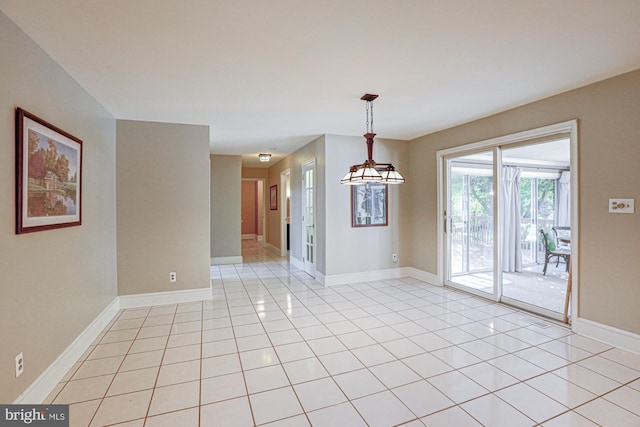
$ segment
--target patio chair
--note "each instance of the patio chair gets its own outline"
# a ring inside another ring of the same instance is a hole
[[[552,239],[543,229],[539,230],[545,249],[545,262],[543,270],[543,275],[546,275],[548,264],[550,260],[554,257],[558,257],[556,266],[558,266],[561,258],[563,259],[566,265],[566,271],[568,272],[569,267],[570,255],[570,251],[562,248],[556,248],[555,242]]]
[[[571,227],[567,226],[556,226],[551,228],[554,236],[555,244],[556,242],[556,248],[565,250],[570,252],[570,248],[571,248],[570,244],[571,240],[570,237],[570,233]]]

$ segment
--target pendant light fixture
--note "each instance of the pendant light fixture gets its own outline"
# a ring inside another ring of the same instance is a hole
[[[366,101],[366,133],[363,135],[366,140],[368,156],[366,161],[361,164],[352,165],[347,173],[340,182],[341,184],[354,185],[366,184],[368,182],[375,182],[387,184],[400,184],[406,181],[399,172],[395,170],[394,166],[389,163],[378,163],[374,161],[372,156],[374,139],[376,135],[373,131],[373,101],[379,96],[374,94],[365,94],[360,99]]]

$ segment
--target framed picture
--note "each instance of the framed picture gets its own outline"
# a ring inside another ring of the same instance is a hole
[[[352,227],[387,226],[388,224],[387,210],[388,206],[387,195],[387,185],[378,183],[366,183],[368,184],[351,186],[351,201]]]
[[[18,107],[16,111],[16,234],[81,225],[82,144],[81,140],[26,111]]]
[[[270,187],[270,210],[277,210],[278,206],[277,199],[277,185],[274,185]]]

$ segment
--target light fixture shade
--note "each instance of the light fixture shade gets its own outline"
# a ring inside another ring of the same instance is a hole
[[[375,168],[368,166],[363,166],[356,170],[352,175],[351,179],[351,183],[356,185],[361,184],[365,184],[368,182],[381,182],[382,178],[379,172]]]
[[[385,170],[381,172],[382,182],[388,184],[401,184],[405,182],[405,180],[403,176],[391,166]]]
[[[262,153],[258,155],[260,163],[261,162],[269,162],[272,154]]]
[[[354,172],[350,171],[341,179],[340,184],[349,185],[356,185],[360,183],[352,181],[353,175]]]

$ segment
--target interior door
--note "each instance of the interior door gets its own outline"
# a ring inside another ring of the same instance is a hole
[[[495,198],[494,161],[493,150],[446,158],[446,174],[445,179],[447,184],[445,221],[446,243],[446,281],[448,285],[491,298],[496,296],[494,259],[495,255],[494,232],[496,217],[494,213]]]
[[[315,261],[316,257],[315,244],[315,159],[303,163],[302,169],[302,187],[303,191],[302,198],[302,221],[303,245],[302,252],[303,270],[307,273],[315,277]]]

